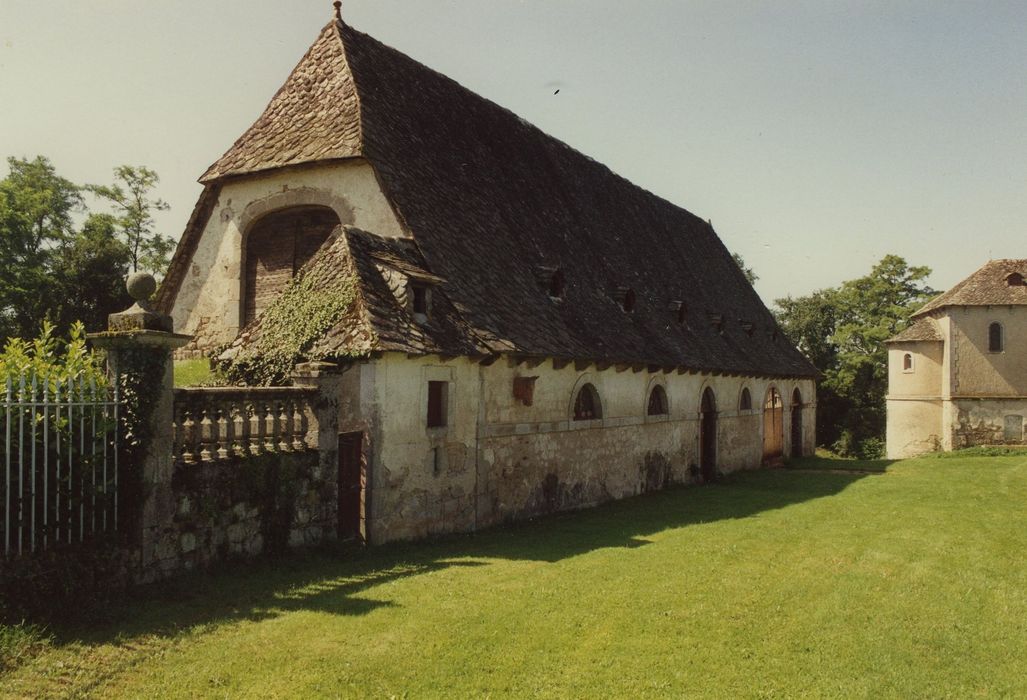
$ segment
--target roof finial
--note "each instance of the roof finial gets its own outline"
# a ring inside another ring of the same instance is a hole
[[[335,14],[336,20],[340,22],[342,21],[341,12],[342,3],[341,0],[335,0],[333,3]]]

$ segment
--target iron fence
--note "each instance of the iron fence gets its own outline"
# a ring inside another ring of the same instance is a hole
[[[23,373],[17,377],[6,379],[0,417],[4,438],[0,539],[4,556],[20,556],[62,544],[80,543],[118,530],[118,393],[116,384],[111,388],[98,386],[95,381],[55,379]]]

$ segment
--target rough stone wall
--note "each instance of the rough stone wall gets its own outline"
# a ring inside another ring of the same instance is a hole
[[[595,504],[640,493],[672,483],[691,483],[697,479],[699,403],[704,388],[713,387],[718,403],[717,463],[722,473],[759,466],[762,454],[762,398],[773,383],[786,398],[784,434],[786,452],[793,455],[799,447],[790,445],[790,399],[796,386],[808,402],[815,394],[811,380],[773,382],[769,380],[641,371],[590,368],[581,372],[571,364],[556,370],[551,361],[535,366],[510,364],[504,359],[486,367],[462,358],[443,362],[388,354],[355,372],[349,386],[363,392],[359,415],[351,403],[339,424],[368,425],[371,484],[368,530],[372,543],[474,529],[498,522]],[[448,425],[444,428],[426,428],[428,381],[448,381]],[[594,384],[602,403],[602,419],[572,421],[574,397],[584,383]],[[668,415],[647,416],[648,395],[656,384],[663,386],[668,398]],[[802,452],[811,454],[814,444],[815,404],[804,406]],[[514,395],[514,378],[535,377],[530,406]],[[738,411],[738,404],[743,386],[752,393],[754,409]]]
[[[248,557],[289,547],[313,545],[334,537],[336,525],[336,498],[334,474],[320,466],[317,451],[292,454],[271,454],[239,460],[189,464],[178,462],[174,465],[171,490],[175,511],[150,537],[154,547],[152,561],[138,578],[142,581],[154,580],[232,557]]]
[[[195,357],[216,345],[229,341],[238,333],[242,318],[242,292],[245,263],[242,252],[244,237],[263,216],[282,209],[299,206],[326,206],[334,210],[342,224],[351,224],[383,236],[403,237],[405,233],[379,186],[373,169],[365,160],[346,161],[255,175],[224,183],[198,244],[187,273],[178,292],[171,312],[177,332],[195,335],[194,341],[178,353],[178,357]]]
[[[1027,398],[1011,398],[1009,399],[957,399],[952,402],[951,444],[953,449],[957,449],[981,445],[1027,444],[1024,438],[1024,417],[1027,417]]]

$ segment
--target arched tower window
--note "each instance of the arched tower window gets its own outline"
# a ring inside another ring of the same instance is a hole
[[[297,206],[273,212],[259,219],[249,230],[245,238],[244,262],[245,272],[243,284],[242,315],[243,325],[253,321],[286,286],[300,269],[317,251],[340,221],[338,216],[331,208],[322,206]]]
[[[752,410],[752,405],[751,395],[748,388],[743,388],[741,394],[739,402],[739,410]]]
[[[989,327],[989,352],[1002,352],[1004,348],[1003,326],[997,322],[992,322]]]
[[[652,388],[649,397],[647,411],[648,416],[665,415],[669,413],[667,396],[664,387],[657,385]]]
[[[592,384],[586,383],[579,391],[575,400],[573,419],[576,421],[597,419],[602,418],[602,408],[600,399],[597,391]]]
[[[903,356],[903,366],[902,364],[903,371],[908,373],[913,372],[914,366],[913,357],[911,353],[905,353]]]

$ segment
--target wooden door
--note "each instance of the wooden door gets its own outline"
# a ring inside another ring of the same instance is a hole
[[[362,526],[364,518],[364,500],[366,477],[366,467],[363,457],[363,434],[359,432],[340,434],[339,439],[338,508],[338,536],[340,540],[363,539]]]
[[[763,437],[762,460],[763,464],[773,464],[779,462],[783,456],[783,403],[780,395],[776,388],[771,387],[767,392],[763,408]]]

